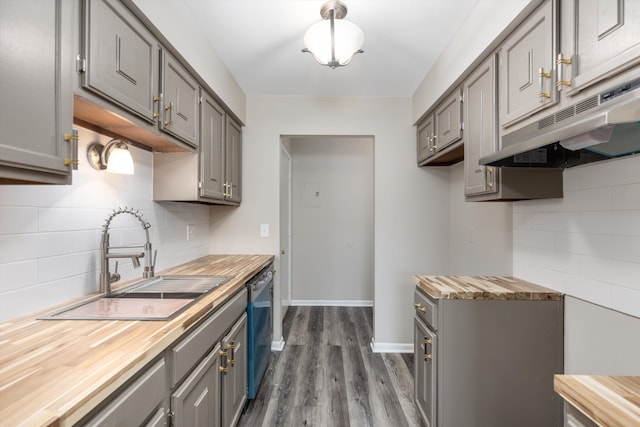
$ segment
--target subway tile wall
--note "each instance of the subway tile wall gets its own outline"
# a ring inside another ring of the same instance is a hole
[[[93,169],[86,161],[86,149],[89,143],[98,141],[105,144],[110,138],[79,127],[79,169],[73,173],[73,184],[69,186],[20,185],[0,185],[0,321],[35,311],[97,291],[100,268],[100,239],[105,219],[118,207],[131,207],[139,210],[150,224],[150,240],[157,253],[156,271],[189,261],[209,253],[209,207],[204,205],[152,201],[152,153],[134,147],[130,148],[135,162],[135,174],[131,176],[111,174]],[[112,245],[141,244],[145,242],[145,234],[139,222],[132,216],[124,214],[115,217],[110,228],[110,240]],[[134,269],[130,260],[119,260],[119,272],[122,276],[122,281],[142,277],[143,259],[140,268]],[[193,239],[187,240],[186,225],[194,225]]]
[[[560,199],[515,202],[513,213],[513,234],[514,250],[513,273],[517,277],[550,287],[582,299],[625,313],[640,317],[640,155],[629,157],[564,170],[564,197]]]

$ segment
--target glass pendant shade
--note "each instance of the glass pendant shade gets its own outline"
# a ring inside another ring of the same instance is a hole
[[[133,175],[134,171],[134,163],[130,152],[124,144],[118,146],[114,146],[108,153],[107,168],[107,172],[121,174]]]
[[[320,64],[334,67],[347,65],[356,53],[359,53],[364,42],[364,35],[361,29],[356,25],[348,21],[338,19],[333,21],[334,27],[334,40],[332,41],[331,30],[331,20],[326,20],[316,23],[307,30],[304,36],[304,44],[307,51],[309,51]],[[332,42],[335,43],[335,57],[332,56]]]

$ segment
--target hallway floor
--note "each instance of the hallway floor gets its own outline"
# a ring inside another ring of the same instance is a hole
[[[273,352],[264,378],[256,399],[249,401],[239,422],[239,426],[376,426],[421,426],[413,401],[413,354],[372,353],[370,343],[372,335],[372,319],[373,311],[371,307],[290,307],[283,322],[283,332],[286,345],[282,352]]]

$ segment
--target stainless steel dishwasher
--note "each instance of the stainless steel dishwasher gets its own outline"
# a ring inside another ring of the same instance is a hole
[[[248,399],[254,399],[269,362],[271,350],[272,332],[272,307],[273,265],[272,263],[247,282],[247,288],[249,293],[247,310],[248,332],[247,358],[248,362],[248,391],[247,395]]]

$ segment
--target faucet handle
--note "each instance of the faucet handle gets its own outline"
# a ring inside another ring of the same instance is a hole
[[[118,261],[116,261],[115,265],[115,269],[114,273],[110,274],[109,281],[109,283],[116,282],[120,280],[121,276],[118,272]]]

